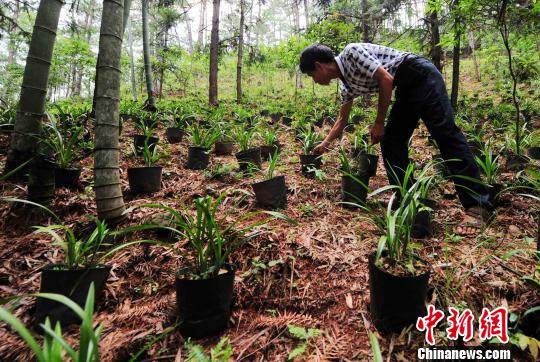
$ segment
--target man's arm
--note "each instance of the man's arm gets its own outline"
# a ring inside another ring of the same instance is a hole
[[[338,118],[330,131],[321,144],[319,145],[313,150],[313,154],[317,154],[319,155],[324,153],[327,149],[331,141],[338,137],[340,135],[347,124],[350,112],[352,107],[353,101],[342,104],[340,110]]]
[[[384,123],[391,100],[393,84],[393,76],[389,73],[381,66],[374,72],[373,78],[377,81],[379,88],[378,109],[376,118],[370,132],[372,144],[376,144],[384,138]]]

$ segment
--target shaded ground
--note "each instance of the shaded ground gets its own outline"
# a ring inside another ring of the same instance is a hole
[[[289,190],[287,215],[298,221],[297,227],[276,221],[271,223],[265,236],[251,242],[233,254],[231,261],[237,266],[234,310],[229,329],[225,333],[231,340],[235,360],[258,361],[283,361],[299,342],[287,332],[287,324],[321,329],[325,334],[310,341],[304,360],[370,360],[372,355],[367,331],[376,332],[370,321],[367,258],[379,239],[378,231],[364,219],[367,213],[347,210],[340,206],[340,181],[335,155],[326,155],[324,169],[329,179],[323,182],[302,178],[298,161],[299,146],[291,132],[279,135],[285,149],[280,159],[279,173],[285,174]],[[532,258],[538,205],[516,194],[505,193],[494,223],[479,237],[459,238],[452,234],[452,228],[464,215],[456,199],[450,199],[454,188],[447,183],[437,185],[434,194],[440,206],[435,216],[436,226],[433,239],[415,241],[420,245],[419,254],[432,262],[430,302],[439,305],[469,307],[477,318],[483,307],[507,306],[511,312],[519,313],[539,303],[539,292],[520,278],[532,275],[536,265]],[[94,320],[104,326],[101,347],[103,361],[124,361],[175,322],[174,272],[188,259],[159,247],[134,246],[115,255],[109,263],[114,267]],[[2,235],[0,242],[0,293],[1,297],[39,291],[39,268],[59,259],[58,250],[42,235],[31,234],[12,206],[4,204],[0,206]],[[128,123],[123,133],[122,177],[128,207],[150,202],[177,206],[191,201],[194,196],[234,189],[251,190],[252,179],[238,179],[232,176],[210,181],[201,172],[188,170],[183,167],[187,154],[187,142],[167,146],[163,128],[159,132],[161,143],[168,155],[162,162],[164,169],[163,189],[150,197],[130,196],[125,169],[135,161],[129,154],[133,128]],[[69,224],[86,222],[84,216],[95,214],[92,189],[88,186],[83,193],[59,189],[52,208]],[[409,330],[398,336],[378,336],[384,356],[396,361],[415,360],[417,348],[424,345],[424,334]],[[147,349],[140,359],[170,361],[182,359],[184,339],[176,332],[170,332]],[[21,340],[2,326],[0,330],[0,361],[29,361],[31,353]],[[419,164],[429,159],[434,150],[426,144],[425,131],[416,131],[413,156]],[[26,299],[16,308],[16,315],[29,325],[35,300]],[[136,224],[148,218],[154,211],[147,209],[138,209],[129,216],[128,224]],[[4,182],[2,194],[24,198],[25,188]],[[247,199],[234,213],[239,216],[257,208],[252,197]],[[377,176],[371,179],[371,187],[381,187],[387,182],[380,162]],[[92,159],[83,160],[83,179],[88,182],[92,172]],[[234,156],[213,157],[211,163],[236,163]],[[515,249],[525,249],[503,262],[502,256]],[[516,360],[532,358],[513,349]],[[3,160],[7,149],[6,137],[1,137]],[[451,344],[438,333],[437,345]],[[207,346],[217,343],[217,338],[198,342]],[[514,174],[504,173],[503,180],[510,183]]]

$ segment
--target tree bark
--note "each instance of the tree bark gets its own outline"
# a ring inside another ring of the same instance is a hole
[[[459,12],[459,0],[454,0],[453,9],[455,13],[454,18],[454,36],[453,59],[452,81],[451,94],[451,104],[454,110],[457,110],[457,105],[459,89],[459,82],[460,60],[460,56],[461,24],[461,20]]]
[[[469,31],[468,34],[469,45],[471,49],[471,54],[472,54],[475,76],[477,81],[481,81],[478,63],[476,55],[476,50],[475,39],[473,31]]]
[[[201,9],[199,23],[198,43],[201,48],[204,44],[204,33],[206,26],[206,16],[207,0],[201,0]]]
[[[193,53],[193,37],[191,25],[191,20],[189,17],[188,10],[189,10],[184,1],[182,1],[182,9],[185,14],[185,17],[186,27],[188,38],[188,50],[190,55],[194,54]]]
[[[20,11],[20,4],[17,0],[16,3],[14,13],[12,18],[13,22],[8,28],[9,34],[8,49],[7,61],[7,65],[11,65],[14,64],[16,57],[16,52],[17,48],[16,44],[17,42],[15,33],[17,29],[15,24],[18,20]]]
[[[433,10],[429,15],[430,39],[431,46],[430,53],[432,61],[436,68],[442,73],[442,52],[440,44],[440,38],[439,25],[438,14],[436,10]]]
[[[119,111],[121,71],[120,65],[122,39],[124,28],[122,20],[124,13],[123,8],[124,0],[104,0],[100,34],[98,63],[96,69],[97,75],[95,143],[94,154],[94,174],[96,202],[98,218],[113,224],[120,222],[125,218],[125,207],[121,187],[119,164],[120,155],[119,148]]]
[[[24,163],[35,155],[37,151],[36,137],[41,136],[42,126],[42,118],[44,114],[48,80],[53,51],[61,8],[64,3],[62,0],[41,0],[39,6],[35,22],[24,72],[16,118],[5,166],[5,172],[9,172]],[[18,172],[14,177],[20,176],[22,172]]]
[[[148,0],[142,0],[142,25],[143,45],[144,65],[146,81],[146,85],[148,97],[147,102],[147,107],[150,111],[154,111],[156,107],[155,97],[153,88],[152,71],[151,65],[150,50],[148,24]]]
[[[370,42],[369,32],[368,15],[368,11],[369,9],[368,4],[368,0],[363,0],[361,1],[362,11],[362,26],[363,42],[366,43]]]
[[[292,0],[292,6],[294,22],[294,31],[297,32],[300,30],[300,20],[299,5],[299,1],[301,0]]]
[[[305,15],[306,29],[309,27],[309,13],[308,0],[303,0],[304,6]]]
[[[132,23],[131,16],[128,20],[128,46],[130,61],[130,77],[133,101],[137,102],[136,76],[135,78],[135,63],[133,51],[133,42],[132,27]]]
[[[242,70],[243,56],[244,34],[244,20],[245,4],[244,0],[240,0],[240,17],[239,32],[238,51],[237,68],[236,81],[237,103],[240,104],[242,100]]]
[[[209,103],[212,105],[218,105],[218,67],[219,45],[219,22],[220,0],[213,0],[212,30],[211,31],[210,58],[209,86]]]

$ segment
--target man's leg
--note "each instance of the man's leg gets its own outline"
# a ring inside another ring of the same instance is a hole
[[[398,97],[390,112],[387,123],[385,127],[385,133],[384,138],[381,142],[381,149],[385,167],[389,182],[394,185],[398,185],[402,183],[404,178],[404,171],[410,162],[408,154],[408,143],[419,121],[419,117],[413,115],[407,109]]]
[[[433,138],[435,139],[443,157],[451,173],[459,199],[465,209],[482,208],[490,211],[493,210],[486,187],[480,181],[479,169],[469,148],[465,137],[460,129],[456,126],[453,113],[444,82],[443,78],[433,65],[428,63],[424,66],[433,68],[426,80],[428,86],[431,91],[422,110],[420,115]]]

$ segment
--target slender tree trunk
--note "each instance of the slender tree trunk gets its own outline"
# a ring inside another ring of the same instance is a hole
[[[37,150],[36,143],[36,137],[41,135],[42,126],[41,122],[44,115],[48,78],[61,8],[64,3],[62,0],[42,0],[39,5],[28,53],[21,89],[20,99],[18,105],[17,114],[5,166],[5,171],[8,172],[16,168],[34,156]]]
[[[204,45],[204,34],[206,26],[206,18],[207,0],[201,0],[201,8],[199,24],[198,42],[201,47]]]
[[[294,31],[297,32],[300,30],[300,22],[299,5],[299,1],[301,0],[292,0],[292,6],[294,22]]]
[[[14,64],[16,58],[17,42],[15,32],[16,34],[16,28],[15,24],[18,20],[20,11],[20,2],[16,1],[14,13],[12,18],[13,22],[8,28],[9,34],[7,61],[7,65],[11,65]]]
[[[94,9],[93,4],[89,4],[90,7],[86,13],[85,18],[84,24],[84,28],[86,35],[86,40],[87,44],[90,44],[91,36],[92,33],[91,28],[93,16]],[[79,96],[81,95],[82,89],[83,69],[83,65],[77,67],[77,75],[75,88],[74,95]]]
[[[309,27],[309,9],[308,0],[303,0],[304,6],[305,15],[306,29]]]
[[[127,26],[127,20],[128,22],[131,6],[132,0],[124,0],[123,3],[123,7],[124,11],[123,16],[123,21],[122,38],[124,33]],[[96,93],[97,87],[97,69],[96,72],[93,97],[92,110],[91,114],[95,114]],[[97,64],[99,64],[99,54],[98,52],[97,60]]]
[[[122,193],[119,166],[120,153],[119,148],[119,104],[121,75],[120,62],[124,27],[122,19],[124,14],[123,7],[124,0],[104,0],[99,45],[99,54],[97,68],[96,113],[94,160],[94,174],[96,201],[98,218],[113,224],[120,222],[125,218],[125,207]]]
[[[130,77],[133,101],[137,102],[136,76],[135,78],[135,63],[133,51],[133,40],[132,27],[132,23],[131,16],[128,20],[128,46],[130,61]]]
[[[218,105],[218,67],[219,45],[219,22],[220,0],[213,0],[212,30],[211,31],[210,59],[209,86],[209,103],[212,105]]]
[[[367,43],[370,42],[369,32],[368,17],[368,13],[369,9],[368,4],[368,0],[361,0],[362,12],[362,24],[363,42]]]
[[[442,72],[442,52],[440,44],[440,38],[439,25],[438,14],[436,10],[433,10],[429,15],[430,39],[431,47],[430,52],[431,58],[433,63],[440,72]]]
[[[154,111],[156,107],[155,97],[153,87],[152,73],[150,53],[150,49],[148,29],[148,0],[142,0],[142,24],[143,46],[144,64],[146,80],[146,85],[148,97],[147,102],[147,107],[150,111]]]
[[[469,45],[471,49],[471,53],[472,55],[475,73],[475,76],[477,81],[481,81],[479,69],[478,62],[476,55],[476,49],[474,33],[473,31],[469,31],[468,33]]]
[[[244,14],[245,0],[240,0],[240,18],[239,31],[238,52],[236,82],[237,99],[237,103],[240,104],[242,100],[242,70],[243,56],[244,34]]]
[[[193,37],[191,25],[191,19],[189,18],[188,9],[186,6],[185,2],[182,1],[182,9],[185,14],[185,19],[186,27],[188,38],[188,50],[190,55],[194,54],[193,53]]]
[[[453,7],[455,12],[454,25],[454,36],[453,59],[452,84],[451,93],[451,104],[454,110],[456,110],[457,106],[459,87],[459,74],[460,66],[461,28],[461,22],[459,6],[459,0],[454,0]]]

